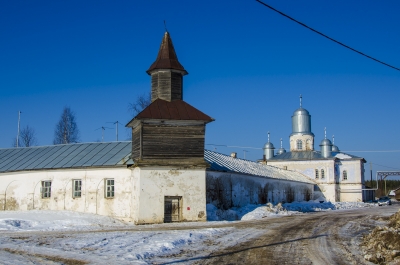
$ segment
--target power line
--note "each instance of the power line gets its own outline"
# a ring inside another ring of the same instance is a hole
[[[259,0],[255,0],[265,6],[285,17],[299,24],[304,27],[305,27],[314,32],[338,44],[359,54],[375,61],[382,64],[394,69],[400,71],[400,69],[396,67],[386,63],[368,55],[353,48],[328,36],[316,30],[297,20],[265,3]]]

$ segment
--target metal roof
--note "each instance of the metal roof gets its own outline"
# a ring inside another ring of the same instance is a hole
[[[205,150],[205,160],[212,166],[207,170],[216,171],[239,173],[277,179],[285,180],[302,182],[306,183],[315,184],[313,181],[306,176],[300,173],[294,171],[281,169],[276,167],[271,166],[258,163],[252,161],[235,158],[208,150]]]
[[[156,69],[172,69],[179,70],[184,72],[184,74],[188,74],[187,73],[183,66],[179,63],[172,41],[168,32],[165,32],[161,44],[158,55],[155,62],[154,62],[146,72],[150,75],[152,71]]]
[[[134,163],[132,161],[128,161],[131,150],[131,142],[103,142],[99,143],[81,143],[61,145],[31,147],[23,148],[14,148],[0,149],[0,172],[6,172],[32,170],[73,168],[92,167],[121,166]]]
[[[337,159],[344,160],[348,159],[359,160],[364,160],[365,162],[364,158],[351,155],[340,152],[333,152],[331,153],[331,157],[326,158],[322,156],[321,152],[317,151],[298,151],[294,152],[288,152],[277,155],[270,159],[271,160],[275,161],[294,160],[330,160]]]
[[[139,119],[154,119],[177,120],[196,120],[208,122],[214,121],[214,119],[182,100],[175,100],[170,102],[159,98],[154,101],[126,125],[129,126],[134,120]]]

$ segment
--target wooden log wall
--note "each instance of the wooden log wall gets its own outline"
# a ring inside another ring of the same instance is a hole
[[[166,125],[142,124],[142,151],[141,155],[143,160],[150,159],[179,159],[204,158],[205,124],[180,126]]]

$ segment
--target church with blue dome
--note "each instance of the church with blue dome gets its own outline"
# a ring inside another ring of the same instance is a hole
[[[334,138],[331,140],[327,139],[325,130],[325,136],[319,145],[319,150],[314,149],[314,135],[311,129],[311,115],[302,105],[302,98],[300,95],[300,107],[292,114],[292,131],[289,137],[290,145],[290,150],[286,151],[282,145],[282,138],[280,147],[275,153],[275,147],[270,141],[268,132],[268,140],[263,149],[263,163],[283,169],[296,171],[309,177],[317,183],[314,198],[333,202],[346,201],[365,201],[366,195],[364,181],[364,165],[366,161],[364,158],[341,152],[338,147],[334,144]]]

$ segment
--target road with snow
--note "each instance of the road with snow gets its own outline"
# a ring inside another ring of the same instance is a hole
[[[358,245],[362,235],[372,230],[376,225],[383,224],[388,217],[400,209],[400,204],[385,207],[367,206],[361,208],[345,210],[335,210],[270,217],[247,221],[194,223],[179,223],[139,226],[127,225],[107,217],[69,212],[41,212],[37,211],[17,212],[0,212],[0,264],[137,264],[372,264],[365,261]],[[259,216],[256,209],[253,216]]]
[[[364,260],[359,245],[363,234],[367,233],[373,229],[376,225],[383,224],[388,217],[400,209],[400,204],[393,205],[395,206],[369,208],[350,210],[322,212],[297,216],[289,216],[276,219],[271,219],[237,224],[236,229],[255,227],[260,230],[260,235],[247,242],[242,242],[235,246],[216,251],[208,257],[198,260],[193,264],[373,264]],[[185,264],[185,259],[179,261]],[[261,232],[264,227],[265,231]]]

